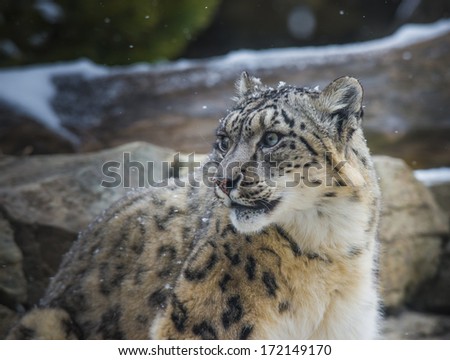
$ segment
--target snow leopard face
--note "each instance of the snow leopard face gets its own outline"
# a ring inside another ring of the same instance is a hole
[[[346,187],[362,180],[350,165],[346,164],[346,153],[353,142],[362,141],[360,126],[362,114],[362,88],[356,79],[345,77],[335,80],[322,91],[288,86],[281,84],[276,90],[265,86],[257,79],[250,77],[245,72],[237,83],[238,95],[236,107],[221,121],[216,133],[217,137],[211,157],[218,165],[214,179],[216,196],[230,209],[230,217],[234,226],[241,232],[256,232],[272,223],[282,223],[297,211],[315,207],[319,209],[318,202],[326,204],[326,200],[336,197]]]

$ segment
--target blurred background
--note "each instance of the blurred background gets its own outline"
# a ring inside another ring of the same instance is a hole
[[[340,1],[326,0],[181,0],[177,1],[147,0],[72,1],[68,0],[3,0],[0,4],[0,76],[0,124],[0,152],[13,155],[83,152],[107,148],[135,140],[147,141],[181,151],[209,152],[216,119],[233,104],[229,101],[235,79],[241,71],[247,70],[271,83],[288,80],[299,86],[324,86],[336,77],[350,75],[358,77],[366,88],[367,119],[365,126],[373,152],[403,157],[414,169],[450,165],[450,124],[446,99],[450,96],[447,84],[449,51],[448,33],[442,31],[430,36],[441,39],[409,48],[418,33],[406,36],[403,51],[397,46],[368,51],[339,48],[327,55],[319,54],[305,57],[300,49],[324,49],[331,44],[356,44],[390,37],[407,24],[433,24],[450,16],[450,3],[445,0],[344,0]],[[248,58],[249,50],[272,51],[285,48],[298,49],[301,60],[294,64],[279,53],[271,53],[280,60],[269,67],[255,52]],[[128,66],[119,77],[118,65]],[[222,64],[209,61],[222,56]],[[414,88],[414,99],[405,92]],[[352,53],[351,57],[341,58],[341,53]],[[166,63],[166,73],[160,69]],[[29,65],[41,65],[40,70]]]
[[[265,49],[297,46],[336,44],[364,41],[389,35],[405,23],[428,23],[450,16],[450,3],[445,0],[343,0],[339,1],[327,0],[180,0],[176,1],[150,0],[116,0],[100,1],[78,0],[3,0],[0,4],[0,66],[18,65],[76,59],[86,57],[97,63],[114,65],[182,58],[199,58],[222,55],[236,49]]]

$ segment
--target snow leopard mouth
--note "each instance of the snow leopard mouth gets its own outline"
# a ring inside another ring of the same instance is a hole
[[[230,195],[230,190],[221,185],[218,181],[215,188],[215,194],[225,205],[227,207],[236,214],[238,218],[251,216],[271,213],[278,205],[281,201],[281,197],[271,200],[256,200],[251,203],[245,205],[234,200]]]
[[[256,214],[269,213],[273,211],[282,200],[279,198],[270,201],[264,200],[259,200],[255,201],[252,205],[243,205],[237,202],[231,201],[230,208],[238,214]]]

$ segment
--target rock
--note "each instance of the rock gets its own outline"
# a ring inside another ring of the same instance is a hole
[[[449,220],[450,222],[450,182],[446,182],[430,186],[429,188],[435,197],[435,198],[437,202],[440,206],[446,213]]]
[[[0,304],[0,339],[4,339],[12,326],[19,318],[19,316],[16,312],[12,310],[7,307]]]
[[[447,241],[440,258],[440,263],[436,275],[428,281],[421,284],[411,298],[409,299],[408,304],[411,308],[420,311],[425,311],[444,314],[450,314],[450,293],[448,289],[450,289],[450,241]]]
[[[432,339],[443,339],[450,340],[450,316],[434,315],[421,313],[410,311],[405,311],[396,316],[391,316],[384,320],[382,335],[382,339],[391,340]]]
[[[379,176],[382,195],[382,211],[379,235],[381,245],[380,254],[380,280],[383,302],[388,311],[394,311],[404,305],[405,301],[409,301],[420,285],[434,277],[440,264],[443,241],[449,234],[447,217],[438,206],[431,193],[426,187],[415,178],[411,170],[403,160],[384,157],[375,157],[375,166]]]
[[[76,151],[76,146],[72,143],[44,125],[31,116],[24,114],[11,106],[4,104],[0,100],[0,154],[24,155],[37,154],[72,153]]]
[[[178,163],[173,151],[148,144],[136,142],[113,149],[91,154],[20,157],[5,157],[0,160],[0,203],[8,220],[14,231],[14,239],[24,255],[23,267],[27,280],[28,303],[33,304],[40,298],[47,285],[49,277],[55,273],[62,255],[68,250],[79,231],[86,227],[95,217],[134,187],[147,185],[149,162],[154,161],[153,181],[158,181],[171,175],[167,169],[163,172],[162,161]],[[110,173],[102,174],[102,166],[107,162],[111,163]],[[114,178],[106,175],[115,175],[117,180],[120,175],[122,181],[111,188]],[[178,161],[189,161],[183,154]],[[144,164],[141,169],[134,167],[138,163]],[[120,165],[120,172],[115,170]]]
[[[450,239],[447,238],[443,248],[439,267],[436,276],[418,288],[414,296],[411,300],[409,306],[417,310],[424,311],[428,311],[436,313],[450,314],[450,291],[443,291],[443,289],[450,289]],[[447,219],[450,223],[450,181],[430,185],[429,188],[434,195],[437,202],[444,211],[447,217]]]
[[[162,167],[158,165],[161,161],[174,162],[174,151],[145,143],[135,142],[117,148],[90,154],[72,155],[38,156],[18,158],[6,157],[0,160],[0,200],[10,217],[28,224],[38,223],[47,226],[55,227],[76,233],[104,209],[127,192],[139,185],[139,175],[147,177],[147,169],[141,172],[131,166],[135,162],[146,165],[151,161],[155,162],[153,177],[157,181],[169,176],[169,172],[163,174]],[[119,175],[122,179],[121,183],[111,187],[113,178],[102,173],[102,167],[107,161],[111,163],[110,173],[120,165]],[[101,185],[105,180],[105,186]]]
[[[27,294],[26,289],[26,283],[22,268],[22,255],[21,251],[14,241],[14,234],[9,223],[0,213],[0,304],[4,304],[14,308],[18,304],[25,302]]]

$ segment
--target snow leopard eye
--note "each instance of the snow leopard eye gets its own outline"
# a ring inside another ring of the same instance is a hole
[[[281,137],[280,135],[274,132],[269,132],[264,135],[262,143],[264,147],[272,147],[274,146],[280,141]]]
[[[225,136],[218,139],[218,146],[219,150],[223,152],[224,153],[228,151],[230,147],[231,143],[231,141],[227,136],[226,138]]]

